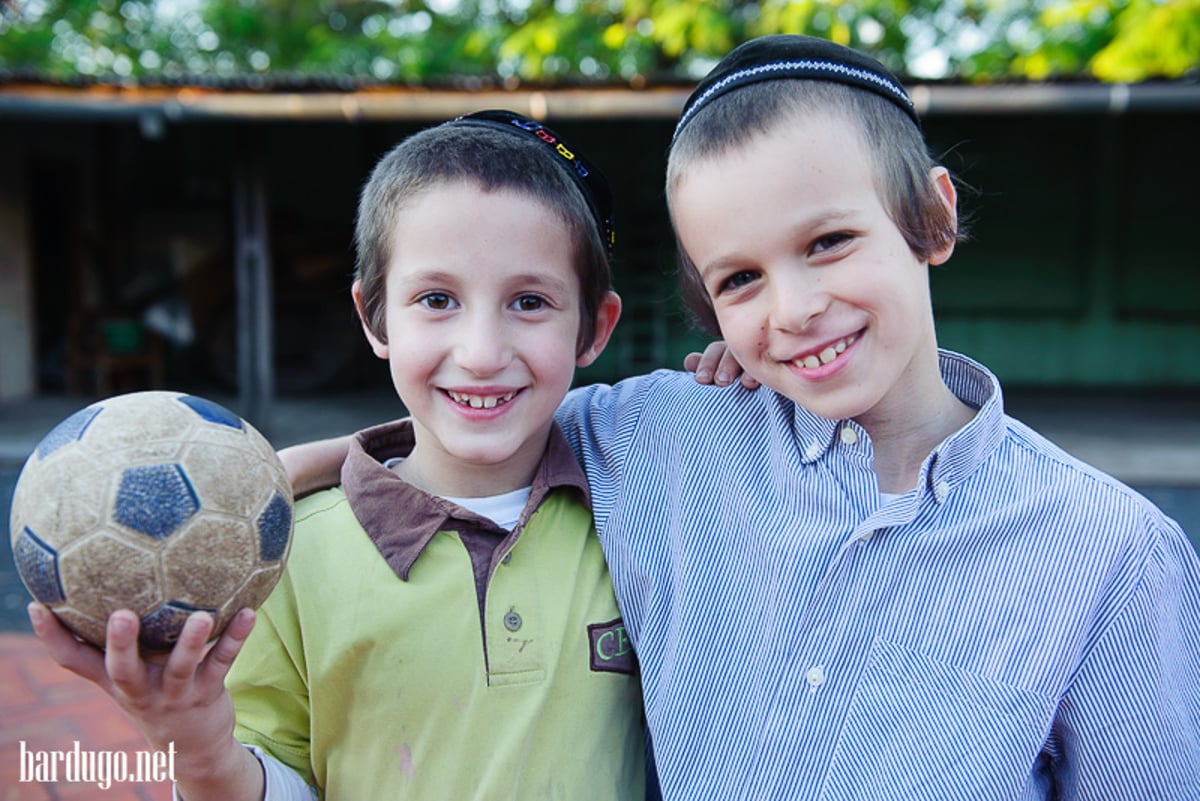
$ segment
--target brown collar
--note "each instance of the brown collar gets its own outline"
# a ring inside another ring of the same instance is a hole
[[[530,496],[515,530],[510,534],[491,521],[440,497],[431,495],[406,482],[381,463],[388,458],[408,456],[415,443],[411,422],[404,420],[363,430],[356,434],[342,468],[341,478],[351,509],[380,552],[401,579],[406,580],[413,565],[437,532],[462,526],[493,531],[500,537],[517,538],[531,515],[554,488],[563,487],[577,488],[584,503],[590,505],[590,497],[585,476],[559,427],[555,424],[551,430],[545,454],[534,475]]]

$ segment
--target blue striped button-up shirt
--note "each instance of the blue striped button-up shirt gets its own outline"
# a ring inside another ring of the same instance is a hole
[[[625,620],[641,662],[646,708],[666,799],[1200,799],[1200,562],[1178,525],[1133,490],[1070,456],[1005,413],[995,376],[967,358],[943,352],[943,377],[954,393],[980,411],[970,424],[945,440],[924,462],[916,489],[885,503],[877,488],[870,438],[855,422],[819,419],[774,391],[698,386],[690,374],[667,372],[572,392],[558,419],[587,471],[598,525]]]

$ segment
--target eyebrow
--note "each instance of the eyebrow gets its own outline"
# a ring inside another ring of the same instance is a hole
[[[437,270],[424,270],[419,272],[399,277],[397,283],[406,284],[448,284],[458,282],[459,278],[448,272]]]
[[[557,277],[538,273],[521,273],[509,277],[505,283],[506,287],[515,287],[539,289],[552,292],[570,293],[570,287],[568,282]],[[430,269],[411,274],[397,281],[398,285],[434,285],[457,286],[470,280],[464,276],[442,270]]]
[[[558,277],[535,273],[524,273],[510,277],[506,283],[513,287],[525,287],[540,288],[550,292],[570,293],[570,287],[568,282]]]
[[[725,272],[733,269],[738,266],[738,259],[735,257],[724,257],[698,268],[699,276],[702,284],[706,284],[710,275]]]

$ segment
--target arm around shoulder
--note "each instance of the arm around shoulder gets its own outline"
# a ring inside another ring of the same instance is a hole
[[[352,438],[351,434],[339,437],[302,443],[278,450],[278,455],[292,484],[294,494],[298,497],[323,489],[337,485],[340,481],[340,471],[348,452]]]

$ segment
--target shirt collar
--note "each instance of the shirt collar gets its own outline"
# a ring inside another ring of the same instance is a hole
[[[940,503],[949,490],[970,476],[998,447],[1005,436],[1006,426],[1001,387],[996,376],[976,361],[957,353],[941,350],[940,355],[940,368],[944,382],[960,400],[977,410],[975,417],[963,428],[951,435],[938,446],[924,465],[922,479]]]
[[[823,458],[832,445],[834,434],[840,425],[840,421],[821,417],[798,404],[794,404],[793,417],[793,426],[802,464],[811,464]]]
[[[939,350],[941,376],[948,387],[961,401],[978,410],[972,421],[942,442],[926,461],[920,478],[935,495],[944,496],[948,489],[968,476],[990,455],[1003,438],[1005,429],[1002,392],[997,378],[982,365],[966,356],[945,350]],[[810,464],[823,458],[834,443],[835,434],[848,422],[822,418],[796,404],[793,413],[793,425],[802,464]]]
[[[398,576],[406,581],[413,565],[437,532],[458,527],[467,527],[494,531],[499,537],[508,534],[492,522],[451,502],[414,487],[382,464],[383,459],[407,456],[416,444],[411,421],[404,420],[363,430],[355,434],[341,472],[341,478],[351,509],[371,540]],[[513,535],[518,538],[528,519],[554,489],[561,487],[577,489],[584,503],[590,505],[590,497],[585,476],[559,427],[555,424],[552,428],[545,453],[534,475],[530,495]]]

